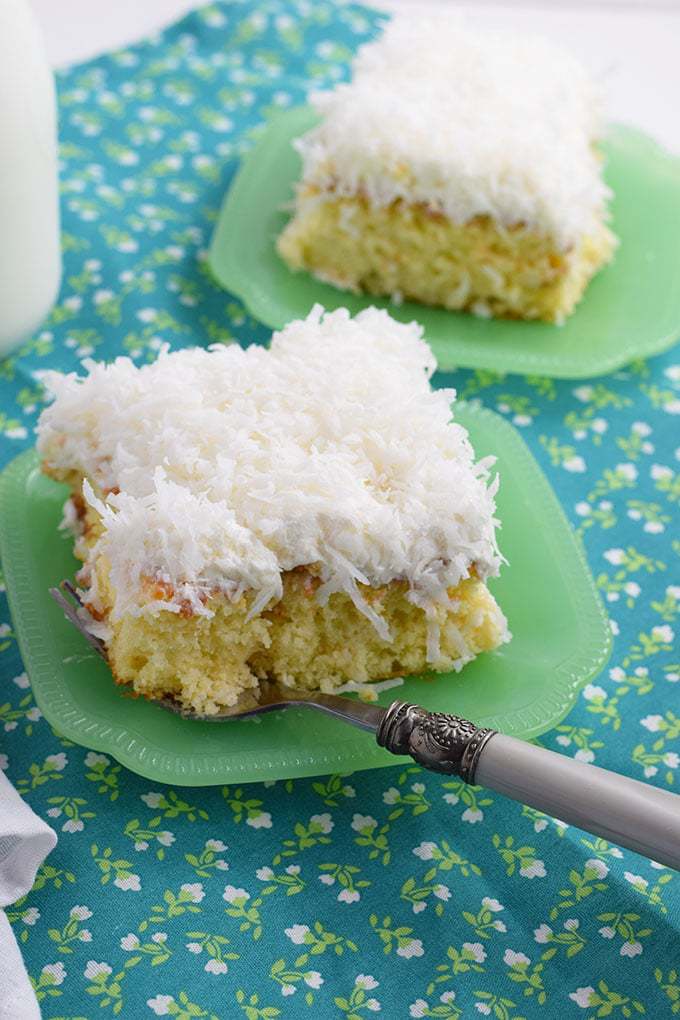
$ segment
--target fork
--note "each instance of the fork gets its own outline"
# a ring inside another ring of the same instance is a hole
[[[312,708],[375,734],[378,745],[397,755],[410,755],[419,765],[436,772],[459,776],[465,783],[482,785],[579,828],[651,858],[654,862],[680,870],[680,796],[601,768],[576,761],[536,745],[481,727],[456,715],[428,711],[416,705],[394,700],[387,708],[336,695],[278,688],[275,684],[265,684],[260,704],[241,712],[208,716],[188,711],[171,698],[153,699],[160,707],[186,718],[214,723],[249,717],[294,706]],[[50,593],[101,658],[107,659],[105,643],[88,630],[85,621],[87,611],[75,587],[67,580],[58,588],[50,588]]]

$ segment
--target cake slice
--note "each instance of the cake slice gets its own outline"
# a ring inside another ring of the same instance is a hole
[[[352,319],[345,309],[326,314],[317,306],[306,320],[293,322],[273,336],[270,349],[232,345],[161,352],[153,364],[138,366],[125,357],[108,364],[85,362],[86,375],[47,373],[43,378],[53,401],[41,416],[37,433],[45,471],[72,488],[65,517],[77,533],[76,553],[85,562],[78,576],[95,633],[103,639],[115,680],[148,697],[170,696],[187,709],[209,714],[253,706],[268,679],[295,688],[332,690],[349,682],[367,683],[427,670],[457,670],[479,653],[508,640],[506,621],[485,584],[499,570],[494,499],[496,485],[489,460],[476,461],[465,430],[452,419],[453,391],[430,389],[435,363],[416,323],[398,324],[385,312],[370,308]]]
[[[320,122],[294,144],[302,158],[302,176],[296,190],[293,215],[277,241],[278,252],[292,269],[306,271],[341,288],[493,316],[562,322],[573,310],[594,273],[610,259],[617,241],[607,225],[609,191],[602,178],[602,161],[597,145],[601,130],[598,91],[579,61],[542,39],[477,32],[449,13],[444,16],[394,19],[378,40],[359,49],[350,81],[311,98]]]

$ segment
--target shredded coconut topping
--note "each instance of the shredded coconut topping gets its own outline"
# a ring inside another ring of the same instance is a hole
[[[307,317],[274,334],[270,347],[215,346],[160,353],[155,363],[139,367],[122,356],[110,364],[85,361],[86,376],[46,372],[42,379],[54,401],[40,416],[38,448],[49,466],[61,472],[75,470],[85,475],[84,497],[100,514],[105,528],[89,559],[106,554],[116,600],[112,617],[190,606],[196,613],[207,613],[205,594],[218,590],[237,600],[244,591],[256,592],[252,615],[282,595],[281,572],[312,564],[323,581],[316,594],[323,601],[333,592],[346,591],[386,638],[390,637],[381,616],[362,598],[357,582],[379,587],[399,578],[410,582],[409,597],[427,611],[474,568],[482,579],[498,572],[500,558],[495,541],[494,496],[497,482],[490,477],[491,458],[476,463],[465,429],[451,421],[452,390],[432,390],[428,382],[436,366],[419,325],[396,323],[385,311],[369,308],[352,319],[344,309],[326,313],[318,305]],[[146,578],[166,582],[166,590],[139,598]]]
[[[354,64],[352,81],[311,97],[323,121],[294,144],[303,157],[303,184],[298,201],[319,201],[310,190],[342,196],[360,195],[380,207],[400,198],[410,203],[423,203],[459,224],[483,214],[506,226],[524,224],[553,238],[564,249],[589,232],[605,215],[605,203],[610,194],[601,177],[601,163],[594,146],[601,131],[600,94],[585,68],[574,57],[539,37],[517,37],[474,30],[450,12],[443,16],[393,19],[379,40],[361,47]]]

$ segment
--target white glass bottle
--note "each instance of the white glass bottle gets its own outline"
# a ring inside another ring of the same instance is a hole
[[[56,109],[54,82],[36,20],[26,0],[0,0],[0,357],[4,356],[35,331],[49,311],[58,291],[61,272],[59,229]]]

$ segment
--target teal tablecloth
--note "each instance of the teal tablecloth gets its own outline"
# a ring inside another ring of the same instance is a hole
[[[680,879],[670,871],[496,796],[411,768],[226,789],[159,789],[105,757],[59,740],[35,708],[6,614],[1,632],[0,763],[37,812],[50,818],[60,837],[31,894],[10,913],[47,1020],[102,1017],[341,1018],[476,1017],[512,1018],[665,1017],[680,1012]],[[267,337],[235,300],[212,284],[204,261],[216,212],[238,159],[267,115],[344,76],[354,47],[376,30],[377,16],[367,9],[301,0],[207,6],[155,39],[60,74],[65,284],[50,321],[15,357],[2,363],[2,459],[28,446],[42,397],[35,373],[47,367],[73,371],[85,354],[104,359],[125,351],[139,362],[153,357],[158,347]],[[672,650],[678,605],[678,542],[671,533],[680,493],[678,435],[680,366],[676,351],[608,377],[578,384],[465,371],[437,379],[500,411],[520,428],[581,534],[611,616],[616,645],[610,666],[584,693],[565,723],[542,739],[546,746],[672,789],[680,761],[680,666]]]

